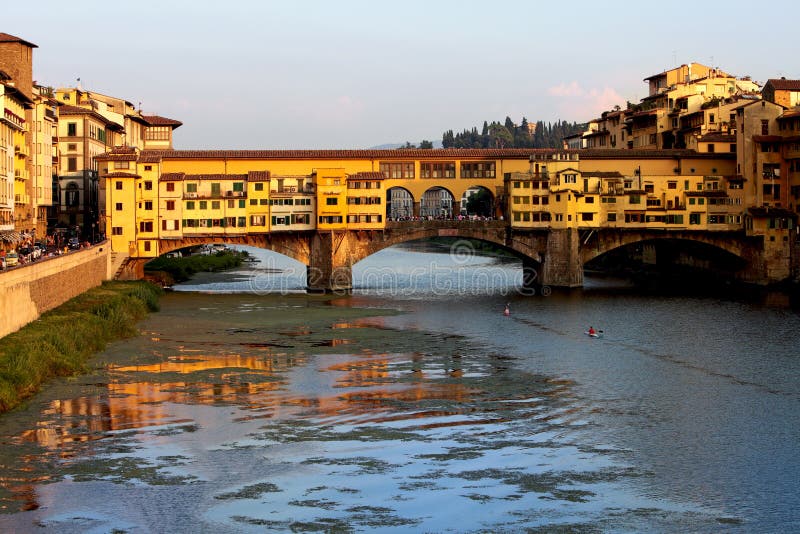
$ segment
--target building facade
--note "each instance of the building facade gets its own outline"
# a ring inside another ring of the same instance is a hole
[[[763,173],[757,180],[736,172],[743,165],[753,165],[751,159],[740,162],[733,153],[668,150],[571,151],[506,149],[491,150],[353,151],[142,151],[131,148],[118,149],[98,158],[100,175],[107,183],[112,249],[140,257],[158,257],[160,240],[295,231],[381,230],[397,215],[391,192],[399,189],[410,201],[412,215],[424,219],[458,217],[462,203],[453,201],[478,188],[493,192],[497,212],[512,228],[593,230],[605,228],[727,232],[749,232],[785,246],[795,221],[776,209],[765,217],[760,208],[787,208],[790,192],[773,184],[780,171],[754,146],[755,164]],[[431,178],[428,170],[433,162],[452,170]],[[749,106],[743,108],[741,122],[762,121],[760,113],[750,117]],[[432,193],[437,207],[426,215],[426,198]],[[777,105],[772,123],[776,124],[781,108]],[[761,109],[760,101],[751,107]]]

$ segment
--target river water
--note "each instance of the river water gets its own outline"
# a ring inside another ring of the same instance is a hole
[[[428,532],[796,532],[800,530],[800,355],[794,335],[800,330],[800,316],[781,295],[741,295],[738,289],[704,294],[696,289],[647,294],[621,281],[587,277],[585,289],[530,296],[520,293],[521,264],[476,254],[468,242],[445,248],[389,248],[355,266],[353,295],[311,296],[303,294],[304,267],[270,252],[249,250],[259,260],[235,272],[201,275],[162,298],[162,309],[140,324],[141,336],[114,344],[94,359],[91,374],[55,383],[21,409],[0,418],[0,532],[312,532],[327,531]],[[589,324],[604,331],[600,339],[583,335]]]

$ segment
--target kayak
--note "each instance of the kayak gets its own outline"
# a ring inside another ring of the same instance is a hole
[[[602,337],[603,333],[602,331],[597,331],[593,333],[586,331],[587,332],[583,332],[590,337],[597,338],[598,338]]]

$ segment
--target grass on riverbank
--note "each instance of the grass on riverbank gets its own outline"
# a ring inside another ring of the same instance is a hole
[[[149,274],[160,272],[165,272],[169,274],[174,282],[183,282],[189,280],[191,276],[199,272],[216,272],[239,267],[248,256],[247,252],[227,250],[208,255],[193,255],[185,257],[168,258],[164,256],[156,258],[145,265],[145,272]]]
[[[38,391],[43,383],[54,377],[75,375],[85,370],[86,363],[92,355],[104,349],[108,342],[137,335],[135,323],[145,317],[148,313],[159,309],[158,299],[161,291],[157,286],[144,282],[106,282],[101,286],[91,289],[43,315],[37,320],[19,330],[0,339],[0,413],[10,410]]]

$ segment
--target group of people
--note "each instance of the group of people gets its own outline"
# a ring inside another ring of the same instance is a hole
[[[496,219],[490,216],[466,215],[460,214],[456,216],[447,216],[443,215],[437,216],[411,216],[387,217],[387,221],[403,222],[410,221],[459,221],[457,222],[465,221],[482,222],[495,220]],[[497,220],[503,220],[502,216]]]

